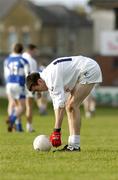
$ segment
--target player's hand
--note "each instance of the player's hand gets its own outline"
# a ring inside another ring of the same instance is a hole
[[[52,144],[52,146],[57,147],[61,145],[62,144],[61,141],[61,133],[59,132],[54,131],[51,135],[50,138],[50,140]]]

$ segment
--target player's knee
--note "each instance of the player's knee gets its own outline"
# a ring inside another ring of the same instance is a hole
[[[23,106],[19,106],[19,110],[21,114],[25,111],[25,107]]]
[[[27,120],[28,119],[32,119],[32,114],[28,113],[26,113]]]
[[[74,105],[75,107],[73,100],[72,102],[68,102],[66,105],[66,111],[69,112],[73,111],[74,109]]]
[[[75,110],[80,108],[80,104],[75,100],[74,102],[74,100],[66,104],[66,111],[68,112],[77,111]]]

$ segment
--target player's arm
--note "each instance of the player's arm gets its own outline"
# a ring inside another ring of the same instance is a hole
[[[54,128],[57,129],[61,129],[61,127],[63,119],[65,108],[60,108],[59,106],[59,108],[54,110],[55,114],[55,124]]]
[[[7,81],[7,79],[10,73],[8,66],[7,60],[5,60],[4,63],[4,77],[6,83]]]
[[[65,106],[65,100],[66,102],[65,94],[62,83],[61,82],[58,86],[54,87],[53,91],[50,93],[53,103],[53,105],[55,116],[55,123],[54,128],[61,128],[62,123],[64,114]]]
[[[25,63],[24,68],[25,77],[27,77],[30,72],[30,67],[28,63]]]
[[[21,57],[21,59],[20,59],[24,67],[24,72],[26,78],[30,72],[30,67],[29,63],[25,58]]]
[[[61,145],[61,127],[63,119],[65,106],[65,93],[64,91],[63,78],[59,75],[63,73],[59,72],[56,72],[55,75],[54,82],[52,84],[52,91],[50,91],[51,99],[52,97],[53,104],[55,115],[55,119],[54,130],[50,137],[51,142],[54,147],[57,147]]]
[[[63,119],[64,113],[65,108],[60,108],[59,106],[59,108],[54,110],[55,114],[55,123],[54,130],[50,137],[50,140],[53,146],[56,147],[60,146],[62,144],[61,139],[61,127]]]

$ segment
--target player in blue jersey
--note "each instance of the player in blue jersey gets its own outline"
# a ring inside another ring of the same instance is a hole
[[[11,131],[13,130],[14,124],[17,118],[20,119],[25,109],[25,78],[29,73],[29,64],[27,60],[22,57],[23,48],[22,44],[18,43],[16,43],[13,48],[13,52],[7,57],[4,63],[4,71],[6,83],[6,91],[8,98],[9,102],[8,109],[8,113],[9,117],[7,122],[8,124],[8,131],[12,132]],[[21,129],[21,125],[19,122],[19,130]]]

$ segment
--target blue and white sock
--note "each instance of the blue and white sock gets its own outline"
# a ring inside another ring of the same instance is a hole
[[[16,131],[21,132],[23,131],[21,120],[17,119],[16,120],[15,122],[16,126]]]
[[[10,117],[10,121],[11,125],[14,125],[15,121],[16,121],[17,117],[14,112],[10,115],[9,119]]]

